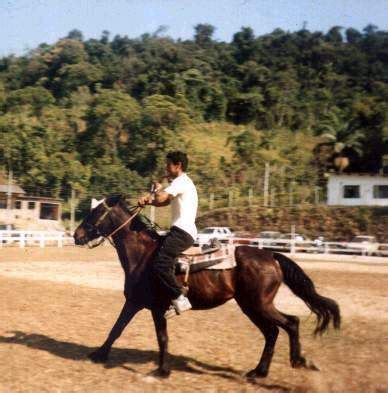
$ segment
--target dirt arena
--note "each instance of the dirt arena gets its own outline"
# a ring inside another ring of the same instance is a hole
[[[322,337],[314,338],[312,333],[315,320],[303,303],[285,287],[281,288],[275,302],[282,311],[298,315],[301,319],[301,340],[304,353],[318,365],[321,371],[294,370],[289,365],[287,335],[282,331],[279,337],[269,376],[255,383],[248,383],[242,375],[256,365],[264,343],[261,334],[242,313],[233,301],[215,310],[190,312],[169,322],[171,362],[173,371],[169,380],[158,380],[148,374],[157,366],[158,350],[150,313],[144,310],[138,314],[115,345],[108,363],[104,365],[94,364],[87,360],[87,355],[102,343],[116,318],[123,303],[122,287],[123,277],[113,249],[109,246],[90,250],[72,247],[39,249],[0,248],[0,392],[167,392],[171,391],[240,392],[258,391],[287,392],[388,392],[388,263],[341,263],[339,255],[338,262],[300,262],[301,266],[315,282],[319,292],[336,300],[341,308],[343,323],[340,332],[331,331]]]

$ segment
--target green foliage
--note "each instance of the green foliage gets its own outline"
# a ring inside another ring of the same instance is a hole
[[[165,154],[170,149],[185,149],[191,158],[191,173],[205,194],[209,189],[220,190],[233,186],[241,190],[252,188],[261,193],[265,163],[269,163],[275,188],[280,192],[294,183],[303,190],[323,181],[325,171],[334,169],[334,159],[339,155],[349,158],[350,165],[344,170],[377,172],[388,149],[388,83],[388,33],[370,25],[360,32],[352,28],[332,27],[326,34],[305,29],[291,33],[279,29],[258,37],[250,27],[243,27],[235,33],[231,43],[219,42],[213,38],[215,27],[205,23],[195,26],[193,40],[176,40],[160,35],[164,28],[134,39],[123,36],[110,37],[105,30],[99,39],[85,39],[80,30],[72,30],[67,36],[52,45],[42,44],[23,56],[7,56],[0,59],[0,167],[13,169],[15,176],[28,191],[67,198],[72,187],[85,199],[92,193],[104,194],[114,191],[138,192],[162,168]]]

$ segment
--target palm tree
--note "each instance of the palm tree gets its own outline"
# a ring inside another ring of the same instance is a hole
[[[323,140],[324,141],[317,145],[317,151],[323,150],[325,148],[329,148],[334,166],[341,172],[349,166],[351,153],[361,156],[363,155],[362,142],[364,138],[364,134],[356,120],[352,120],[348,121],[335,112],[329,112],[326,118],[318,128],[318,132]]]

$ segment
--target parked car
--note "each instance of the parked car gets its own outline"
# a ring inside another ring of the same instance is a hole
[[[295,246],[298,247],[310,247],[312,243],[310,239],[309,239],[303,235],[296,233],[286,233],[281,235],[280,235],[276,242],[273,243],[270,248],[274,250],[285,251],[290,251],[291,249],[291,240],[295,241]]]
[[[347,248],[348,250],[358,254],[373,255],[379,255],[379,244],[374,236],[369,236],[359,235],[361,236],[356,236],[347,244]]]
[[[221,241],[225,241],[233,237],[234,235],[233,231],[228,227],[207,227],[202,230],[198,232],[198,235],[195,243],[198,244],[203,244],[207,243],[212,239],[217,239]]]
[[[277,231],[263,231],[259,233],[258,233],[257,237],[263,239],[276,239],[280,237],[281,235],[281,233]]]
[[[255,239],[251,241],[250,242],[251,245],[256,246],[262,245],[263,248],[268,248],[274,245],[274,239],[278,239],[281,235],[281,233],[277,231],[262,231],[257,234],[256,239]]]

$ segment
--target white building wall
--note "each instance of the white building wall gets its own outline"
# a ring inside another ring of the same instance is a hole
[[[373,206],[388,206],[388,198],[374,198],[373,189],[375,185],[388,185],[388,177],[384,176],[350,175],[330,175],[327,187],[328,187],[327,193],[328,199],[327,201],[328,205],[333,205],[356,206],[362,205]],[[344,198],[344,185],[354,186],[356,185],[360,186],[360,193],[359,198]]]

